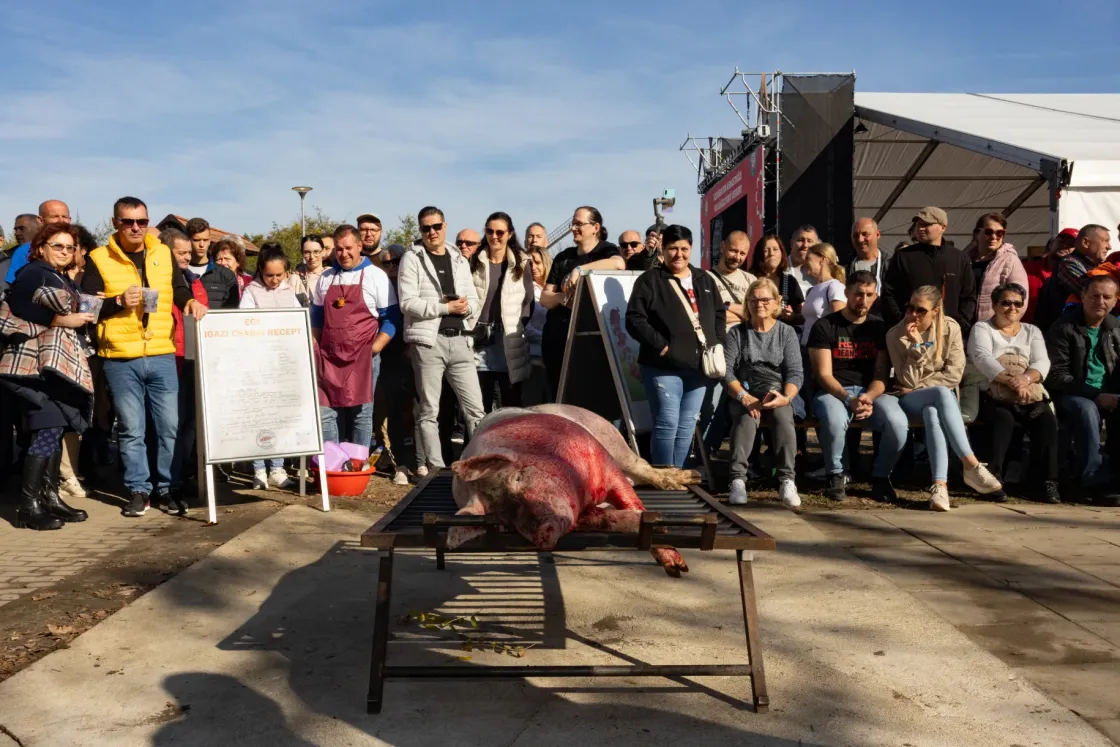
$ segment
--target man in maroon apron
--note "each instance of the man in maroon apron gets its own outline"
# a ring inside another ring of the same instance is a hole
[[[388,343],[400,322],[400,313],[395,292],[387,275],[361,254],[361,241],[358,229],[350,225],[341,225],[334,231],[335,265],[323,272],[313,290],[311,312],[313,333],[317,341],[316,354],[320,409],[324,440],[369,445],[372,437],[374,359]]]

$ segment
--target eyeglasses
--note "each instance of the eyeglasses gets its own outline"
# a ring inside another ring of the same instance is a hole
[[[478,241],[473,241],[462,239],[455,241],[456,246],[461,246],[474,247],[479,245],[481,243]]]
[[[419,229],[422,233],[437,232],[443,230],[445,224],[443,222],[425,225],[421,225]]]
[[[365,228],[361,228],[359,233],[377,233],[381,231],[381,227],[369,227]]]
[[[922,307],[911,304],[906,305],[906,311],[914,314],[919,317],[923,317],[931,311],[931,309],[927,309]]]
[[[487,228],[485,232],[487,236],[491,236],[499,239],[503,238],[508,232],[504,230],[491,229]]]
[[[1024,301],[1001,300],[999,303],[1000,306],[1004,308],[1013,308],[1020,309],[1024,307]]]
[[[55,251],[70,253],[74,253],[77,249],[76,245],[70,244],[51,242],[49,242],[45,245]]]
[[[1003,238],[1007,231],[1000,229],[993,229],[987,228],[983,230],[983,234],[988,237]]]
[[[121,225],[121,226],[126,228],[136,226],[142,228],[147,228],[150,222],[148,218],[141,219],[117,218],[117,220]]]
[[[584,222],[576,220],[571,220],[571,228],[578,230],[585,226],[593,225],[593,222]]]
[[[775,299],[771,298],[751,298],[747,301],[753,305],[765,305],[774,302]]]
[[[400,264],[400,259],[399,257],[393,258],[382,260],[382,266],[385,267],[396,266]]]
[[[630,242],[620,242],[620,247],[629,249],[641,247],[643,242],[637,241],[632,241]]]

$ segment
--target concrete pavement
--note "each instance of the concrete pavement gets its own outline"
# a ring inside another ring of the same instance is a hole
[[[904,589],[983,648],[1116,741],[1120,743],[1120,511],[1095,506],[1018,504],[970,504],[947,514],[892,510],[823,512],[805,515],[816,527]]]
[[[934,746],[1031,745],[1093,747],[1112,743],[901,589],[790,512],[760,506],[744,514],[778,538],[780,552],[760,555],[756,572],[772,712],[756,715],[739,703],[750,691],[745,679],[651,680],[547,680],[481,682],[389,682],[384,714],[370,717],[364,710],[376,561],[354,541],[370,518],[341,511],[323,514],[297,506],[282,510],[58,651],[0,685],[0,723],[26,747],[80,745],[399,745],[500,745],[514,747],[561,745],[889,745]],[[519,659],[474,651],[471,663],[617,663],[604,649],[647,663],[734,662],[746,659],[733,554],[685,552],[692,571],[682,580],[667,579],[646,554],[614,553],[450,559],[447,571],[437,571],[426,553],[401,553],[396,564],[394,617],[416,610],[478,615],[484,630],[511,630],[540,645]],[[389,655],[394,662],[446,661],[465,652],[415,625],[397,624]]]

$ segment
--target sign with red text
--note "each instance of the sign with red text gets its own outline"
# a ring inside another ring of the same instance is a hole
[[[701,196],[701,264],[705,269],[718,264],[721,243],[733,230],[741,230],[747,233],[751,248],[762,235],[764,204],[764,149],[760,146],[750,153],[715,185]]]
[[[197,322],[194,333],[196,369],[200,378],[200,424],[204,432],[205,461],[209,464],[321,454],[323,449],[309,314],[305,308],[214,311]]]

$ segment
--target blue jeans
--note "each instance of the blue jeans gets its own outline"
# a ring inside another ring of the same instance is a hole
[[[324,442],[330,442],[339,443],[344,442],[368,446],[371,442],[373,426],[373,402],[362,405],[336,408],[320,405],[320,415]]]
[[[671,371],[641,365],[640,370],[648,398],[653,426],[651,441],[651,463],[658,466],[668,466],[683,467],[688,455],[699,413],[705,394],[715,382],[698,371]]]
[[[130,359],[103,359],[103,371],[111,393],[118,421],[118,438],[124,469],[124,484],[128,493],[140,492],[151,495],[154,489],[157,494],[168,492],[171,482],[171,469],[178,428],[178,379],[174,354]],[[156,449],[154,485],[150,474],[146,438],[146,420],[149,410],[156,430]]]
[[[282,458],[267,459],[267,465],[269,469],[280,469],[284,468],[284,459]],[[254,472],[264,470],[266,469],[266,460],[253,460],[252,465]]]
[[[1055,402],[1056,410],[1061,419],[1068,424],[1072,438],[1075,455],[1074,474],[1080,476],[1081,484],[1086,487],[1095,486],[1108,481],[1110,475],[1104,463],[1101,449],[1100,432],[1102,416],[1094,400],[1076,395],[1057,395]],[[1109,438],[1117,438],[1109,428]]]
[[[867,419],[868,426],[882,435],[872,474],[874,478],[888,478],[901,454],[907,437],[908,427],[907,419],[896,398],[884,395],[875,399],[872,413]],[[840,399],[822,391],[813,400],[813,411],[820,423],[818,434],[825,459],[826,472],[831,475],[843,472],[843,454],[847,429],[853,415]],[[864,387],[854,386],[844,388],[855,397],[866,391]]]
[[[373,357],[372,383],[371,392],[371,403],[376,403],[376,389],[380,374],[381,364],[381,355],[379,354]],[[370,439],[369,446],[371,450],[375,449],[377,445],[376,441],[373,437],[373,425],[372,421],[373,415],[373,411],[371,408],[370,421]]]
[[[972,455],[973,451],[968,441],[959,405],[952,391],[942,386],[919,389],[898,398],[900,406],[909,418],[922,420],[925,427],[925,442],[930,462],[933,482],[946,482],[948,474],[948,446],[962,459]]]

